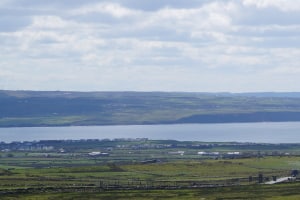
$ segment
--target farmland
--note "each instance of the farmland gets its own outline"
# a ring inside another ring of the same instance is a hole
[[[2,199],[83,199],[126,199],[130,198],[141,199],[197,199],[202,198],[206,199],[239,198],[244,197],[256,199],[278,198],[298,199],[300,194],[298,191],[299,183],[296,178],[291,182],[272,185],[264,185],[263,183],[271,180],[275,177],[285,177],[291,175],[292,170],[297,171],[300,167],[300,144],[262,144],[185,142],[157,140],[149,140],[145,139],[134,139],[70,141],[46,141],[22,143],[1,143],[0,172],[0,191]],[[264,176],[259,185],[259,175]]]
[[[0,127],[71,126],[102,125],[163,124],[190,123],[219,123],[242,122],[261,122],[268,121],[272,122],[293,121],[300,121],[300,97],[299,93],[247,93],[243,94],[219,93],[193,93],[159,92],[74,92],[26,91],[0,91]]]

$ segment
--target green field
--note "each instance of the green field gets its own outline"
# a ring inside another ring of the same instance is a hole
[[[300,182],[296,179],[289,182],[272,185],[262,184],[269,181],[274,177],[285,177],[290,176],[292,170],[300,169],[299,144],[293,144],[274,145],[266,144],[206,143],[188,142],[143,140],[141,141],[79,141],[68,142],[54,141],[47,141],[54,147],[50,150],[16,150],[0,153],[0,189],[1,199],[277,199],[296,199],[300,198],[299,186]],[[87,156],[89,151],[109,149],[109,156]],[[198,156],[197,151],[203,151],[204,147],[208,151],[220,151],[220,156]],[[226,157],[228,151],[239,151],[242,155],[231,157]],[[61,147],[57,144],[65,146],[66,152],[61,153],[56,150]],[[185,151],[184,155],[170,154],[177,151]],[[259,183],[259,174],[263,175],[262,183]],[[157,149],[163,145],[167,147]],[[172,142],[174,146],[168,147]],[[75,150],[73,146],[79,147]],[[206,145],[211,145],[209,149]]]
[[[288,176],[290,169],[300,165],[300,159],[295,157],[291,158],[287,158],[273,157],[275,158],[252,159],[220,160],[216,161],[212,160],[206,161],[172,162],[155,164],[113,165],[74,167],[33,168],[20,168],[0,171],[0,185],[1,199],[100,199],[200,199],[198,198],[208,199],[274,199],[275,197],[279,199],[296,199],[300,197],[300,191],[298,190],[300,183],[296,182],[277,184],[279,185],[261,185],[256,182],[249,182],[246,177],[253,176],[257,176],[258,173],[263,173],[265,177],[276,176]]]
[[[5,199],[10,200],[14,199],[35,200],[44,200],[49,199],[53,200],[57,199],[68,200],[94,199],[109,200],[113,199],[122,200],[130,199],[135,200],[154,200],[165,199],[180,200],[184,199],[191,200],[212,200],[219,199],[217,200],[228,199],[251,199],[255,200],[259,199],[270,200],[298,200],[300,197],[299,189],[300,185],[299,183],[289,183],[271,186],[265,185],[237,186],[230,187],[190,189],[174,190],[133,190],[111,191],[89,191],[87,190],[83,191],[58,193],[52,192],[46,192],[35,194],[20,194],[16,195],[14,194],[2,196],[1,199]]]
[[[273,122],[290,121],[300,121],[300,97],[299,93],[270,93],[237,94],[223,93],[193,93],[163,92],[80,92],[14,91],[0,91],[0,127],[44,126],[96,125],[161,124],[188,123],[217,123],[240,122],[256,122],[269,121]]]

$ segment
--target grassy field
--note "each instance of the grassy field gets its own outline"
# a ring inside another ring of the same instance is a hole
[[[110,191],[97,191],[81,190],[74,192],[53,192],[49,191],[39,192],[29,194],[25,193],[19,194],[11,194],[1,195],[1,199],[8,200],[20,199],[29,200],[50,200],[59,199],[64,200],[79,199],[77,200],[86,199],[98,199],[109,200],[113,199],[122,200],[129,199],[138,200],[136,199],[145,200],[151,200],[168,199],[179,200],[183,199],[192,200],[212,200],[216,199],[220,200],[225,199],[251,199],[255,200],[262,199],[269,200],[267,199],[280,200],[298,200],[300,197],[299,189],[300,185],[299,183],[285,183],[287,184],[269,185],[261,185],[239,186],[212,188],[185,189],[177,190],[132,190]]]
[[[300,159],[297,157],[267,157],[265,158],[224,160],[188,161],[178,161],[147,164],[141,164],[119,165],[114,164],[100,165],[85,163],[88,166],[66,167],[36,168],[29,168],[13,166],[6,170],[3,165],[0,174],[0,187],[1,199],[5,199],[24,198],[33,199],[38,197],[42,199],[52,198],[79,199],[86,196],[81,192],[86,191],[91,198],[104,198],[124,199],[132,197],[138,199],[179,199],[184,197],[184,199],[195,199],[199,197],[207,199],[237,197],[241,195],[254,199],[255,195],[258,195],[257,191],[266,191],[261,197],[268,197],[286,195],[287,189],[293,194],[298,194],[295,188],[300,186],[296,183],[282,184],[278,186],[263,186],[257,184],[257,179],[249,182],[249,176],[255,178],[261,172],[266,179],[270,180],[272,176],[280,177],[289,175],[291,170],[300,166]],[[19,160],[20,165],[29,160]],[[202,188],[204,187],[216,187],[214,188]],[[166,190],[158,190],[163,187]],[[55,194],[56,191],[62,194]],[[279,189],[274,190],[274,187]]]
[[[298,190],[300,184],[297,179],[290,182],[273,185],[259,184],[259,174],[263,175],[262,182],[271,181],[274,177],[280,178],[290,176],[292,170],[300,169],[299,144],[284,144],[280,145],[262,144],[222,143],[183,142],[173,141],[153,141],[144,139],[130,141],[125,140],[105,141],[48,141],[33,143],[26,143],[0,144],[1,148],[5,150],[0,152],[0,199],[277,199],[298,199],[300,194]],[[220,156],[203,156],[197,155],[197,151],[220,152]],[[108,151],[110,156],[88,156],[90,151]],[[52,145],[51,150],[33,149],[42,145],[47,146]],[[240,151],[240,155],[227,157],[229,151]],[[170,154],[179,151],[185,151],[184,155]],[[31,150],[21,150],[29,145]],[[65,152],[59,152],[63,146]],[[9,147],[17,150],[6,150]]]

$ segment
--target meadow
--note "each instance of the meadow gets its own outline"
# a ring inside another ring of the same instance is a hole
[[[77,151],[57,152],[56,148],[47,151],[43,150],[16,150],[8,152],[1,152],[0,163],[0,189],[1,199],[277,199],[296,199],[300,196],[298,179],[284,183],[269,185],[263,184],[275,178],[290,176],[292,171],[300,168],[300,159],[296,143],[293,148],[286,145],[277,145],[278,149],[270,150],[269,145],[250,145],[241,144],[243,147],[241,152],[241,146],[224,143],[220,144],[212,144],[208,151],[218,151],[220,156],[202,156],[197,154],[205,145],[195,148],[195,143],[177,142],[174,147],[169,147],[171,141],[165,141],[166,148],[157,149],[156,145],[148,147],[150,143],[162,146],[164,141],[121,141],[111,142],[103,141],[104,146],[98,149],[109,150],[109,156],[89,156],[88,152],[95,150],[95,142],[81,142]],[[227,157],[227,152],[239,150],[240,155]],[[137,149],[137,144],[146,144],[147,148],[141,146]],[[259,183],[259,174],[263,175],[263,181]],[[185,151],[184,155],[173,153]],[[71,150],[74,144],[68,142]]]

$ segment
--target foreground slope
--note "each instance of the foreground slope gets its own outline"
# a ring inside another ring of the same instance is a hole
[[[109,125],[132,124],[161,124],[184,123],[217,123],[240,122],[285,121],[300,121],[300,97],[299,93],[246,93],[242,94],[220,93],[187,93],[171,92],[167,93],[161,92],[76,92],[50,91],[46,92],[40,91],[0,91],[0,126],[4,127],[21,126],[58,126],[81,125]]]

